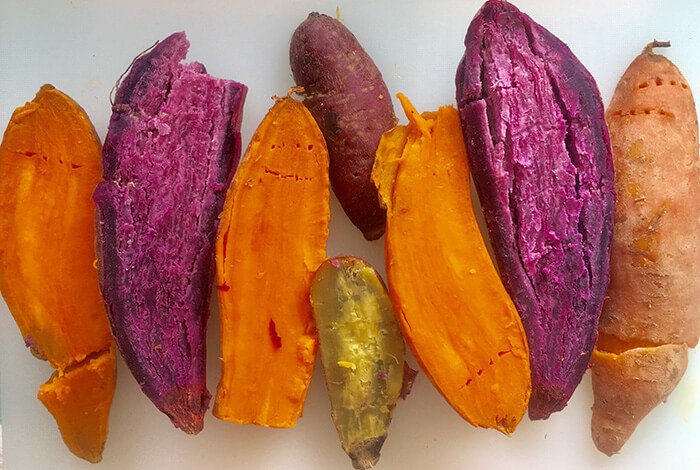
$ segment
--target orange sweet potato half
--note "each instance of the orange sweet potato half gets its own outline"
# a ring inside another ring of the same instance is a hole
[[[301,414],[308,386],[312,375],[317,347],[317,339],[309,295],[312,275],[324,260],[330,214],[329,201],[328,153],[321,133],[312,116],[302,104],[289,97],[278,101],[261,123],[254,136],[228,192],[216,245],[217,283],[221,323],[223,370],[214,410],[215,416],[228,421],[276,427],[293,427]]]
[[[48,360],[57,371],[39,391],[39,398],[54,416],[67,446],[74,454],[91,462],[100,462],[106,437],[108,416],[115,385],[115,358],[109,326],[99,290],[97,273],[94,267],[94,209],[92,193],[101,176],[101,143],[89,119],[77,102],[46,84],[31,102],[15,111],[6,130],[0,149],[0,289],[27,345],[38,358]]]
[[[436,113],[419,114],[403,95],[399,95],[410,125],[398,127],[383,136],[378,150],[372,177],[387,208],[386,267],[394,308],[405,337],[426,374],[458,413],[475,426],[497,429],[506,434],[514,430],[526,410],[531,391],[528,345],[518,313],[502,284],[487,251],[472,209],[467,158],[457,110],[444,106]]]

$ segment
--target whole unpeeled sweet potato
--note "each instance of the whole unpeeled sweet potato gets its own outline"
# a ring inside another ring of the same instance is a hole
[[[359,228],[368,240],[378,239],[384,233],[386,218],[385,210],[380,205],[376,187],[372,183],[370,178],[376,150],[382,134],[397,124],[391,98],[379,70],[355,37],[340,21],[318,13],[311,13],[305,21],[300,24],[292,36],[290,48],[290,63],[296,84],[304,88],[305,104],[320,127],[328,146],[330,161],[330,180],[335,194],[352,223]]]
[[[607,284],[614,201],[613,164],[600,94],[592,77],[564,43],[508,2],[493,0],[486,3],[470,24],[465,40],[466,51],[457,71],[457,99],[473,175],[504,282],[522,318],[529,340],[533,390],[528,412],[531,418],[542,419],[563,408],[584,374],[597,336],[597,324]]]
[[[687,366],[688,348],[697,345],[700,332],[700,162],[698,150],[698,121],[692,94],[687,82],[676,66],[663,56],[654,54],[651,45],[631,63],[621,78],[606,114],[617,172],[615,179],[618,200],[612,245],[610,286],[600,321],[600,337],[592,357],[594,402],[592,422],[593,439],[598,449],[609,455],[619,451],[643,417],[667,397],[679,382]]]

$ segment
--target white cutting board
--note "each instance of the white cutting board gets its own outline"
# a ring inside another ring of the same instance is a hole
[[[111,109],[107,98],[114,83],[137,54],[174,31],[186,30],[192,45],[187,59],[203,62],[213,75],[239,80],[249,86],[242,129],[244,146],[272,103],[270,96],[283,94],[292,83],[288,62],[289,35],[313,9],[341,17],[377,62],[392,93],[404,91],[421,111],[454,102],[454,71],[462,53],[465,29],[482,2],[471,0],[337,1],[135,0],[1,0],[0,5],[0,127],[4,129],[14,108],[31,99],[42,84],[49,82],[76,99],[87,111],[103,139]],[[618,457],[608,458],[594,449],[589,430],[592,395],[588,373],[566,409],[543,422],[530,422],[526,417],[511,438],[492,430],[475,429],[454,413],[422,373],[418,377],[412,395],[399,405],[377,469],[618,468],[700,468],[700,354],[692,352],[687,373],[667,404],[658,407],[641,425]],[[318,367],[309,392],[304,416],[292,431],[228,424],[207,415],[203,433],[192,438],[177,430],[146,399],[121,361],[102,469],[352,469],[340,447],[329,415],[329,404]],[[693,1],[598,0],[583,2],[520,0],[518,6],[565,41],[597,79],[606,104],[624,68],[649,40],[671,40],[674,46],[665,53],[681,68],[695,92],[700,94],[700,6]],[[65,450],[52,417],[35,398],[37,387],[50,376],[51,368],[30,356],[4,303],[0,302],[0,375],[5,469],[94,469]],[[328,255],[343,253],[362,256],[383,271],[383,241],[367,243],[350,224],[333,199]],[[218,316],[214,309],[210,320],[208,388],[215,390],[219,374]]]

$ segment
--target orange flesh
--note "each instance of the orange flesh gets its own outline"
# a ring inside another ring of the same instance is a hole
[[[253,138],[227,196],[216,246],[217,282],[222,333],[223,373],[218,389],[214,412],[218,418],[239,423],[251,423],[274,427],[293,427],[302,413],[305,396],[313,372],[317,343],[309,295],[312,275],[325,258],[325,248],[330,216],[329,201],[328,156],[324,140],[314,120],[302,104],[287,97],[277,103],[264,119]]]
[[[0,289],[27,345],[37,357],[48,360],[58,373],[49,388],[63,397],[60,401],[42,400],[57,420],[67,446],[77,455],[91,461],[99,461],[105,440],[107,416],[114,391],[115,359],[100,361],[101,374],[85,381],[88,358],[111,355],[112,339],[106,314],[99,290],[97,273],[94,267],[94,208],[92,192],[101,178],[101,143],[89,119],[80,106],[67,96],[49,85],[44,85],[33,100],[14,112],[0,147]],[[103,429],[81,428],[85,420],[97,420],[104,423]],[[93,416],[84,416],[87,397],[99,412]],[[83,385],[101,390],[99,394],[92,395],[81,389]]]
[[[65,443],[75,455],[93,463],[101,461],[108,429],[108,416],[116,381],[116,362],[114,348],[84,362],[81,366],[69,370],[63,375],[55,373],[51,379],[40,387],[38,397],[55,418]]]
[[[527,340],[518,315],[498,276],[487,251],[472,209],[466,153],[457,112],[453,107],[443,107],[436,113],[419,115],[406,98],[399,95],[411,124],[385,134],[378,150],[373,176],[388,211],[386,247],[388,276],[393,303],[405,337],[426,374],[457,412],[473,425],[497,429],[506,434],[514,430],[526,410],[531,390]]]

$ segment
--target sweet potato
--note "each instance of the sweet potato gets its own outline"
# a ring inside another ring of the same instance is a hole
[[[227,195],[216,245],[216,267],[219,308],[221,324],[222,374],[218,387],[214,413],[218,418],[238,423],[250,423],[274,427],[293,427],[301,414],[314,367],[317,344],[309,293],[312,276],[324,259],[330,212],[329,204],[328,153],[321,133],[312,116],[300,102],[287,97],[275,104],[261,123],[252,139]]]
[[[613,164],[601,98],[593,78],[563,42],[508,2],[492,0],[485,3],[470,25],[465,40],[466,49],[456,75],[457,99],[473,175],[504,283],[522,318],[530,346],[533,391],[528,413],[532,419],[545,419],[553,412],[563,409],[586,370],[597,335],[597,325],[607,285],[614,202]]]
[[[175,33],[136,60],[117,91],[103,153],[104,179],[94,192],[99,218],[97,243],[98,249],[100,284],[116,341],[126,363],[146,395],[177,427],[190,434],[200,432],[210,397],[205,380],[206,328],[211,291],[213,247],[225,193],[240,155],[240,122],[246,87],[238,83],[209,76],[200,63],[181,64],[189,45],[184,33]]]
[[[616,209],[611,261],[611,280],[599,325],[600,337],[592,358],[594,402],[592,422],[593,439],[598,449],[609,455],[619,451],[642,419],[674,389],[686,369],[689,348],[697,345],[700,332],[700,168],[697,115],[690,87],[678,68],[666,58],[653,52],[653,42],[630,65],[620,80],[606,113],[615,161],[618,204]]]
[[[398,127],[382,136],[372,177],[387,208],[386,266],[393,306],[405,338],[423,370],[456,411],[473,425],[496,429],[507,434],[515,429],[526,410],[531,389],[527,339],[517,312],[501,282],[484,244],[472,209],[467,158],[457,110],[451,107],[442,107],[435,113],[419,114],[403,95],[399,95],[410,124]]]
[[[48,382],[41,386],[38,397],[55,418],[67,447],[77,456],[92,462],[101,461],[107,433],[109,411],[115,389],[116,365],[113,343],[93,264],[95,258],[94,241],[95,215],[91,195],[100,178],[101,141],[84,110],[68,96],[49,85],[44,85],[33,100],[15,111],[9,123],[0,147],[0,289],[27,345],[36,357],[49,361],[56,372]]]
[[[351,257],[335,257],[325,261],[316,272],[312,281],[310,295],[319,337],[321,359],[332,408],[332,415],[343,449],[351,459],[355,469],[364,470],[372,468],[379,460],[381,448],[387,436],[395,405],[400,396],[404,378],[404,343],[387,290],[378,273],[363,260]]]
[[[383,133],[395,125],[396,121],[389,93],[379,70],[352,33],[339,21],[323,14],[311,13],[306,20],[299,25],[292,36],[290,48],[290,63],[296,84],[304,88],[304,103],[311,112],[322,131],[328,146],[330,158],[330,180],[334,191],[347,216],[369,241],[380,238],[384,232],[386,217],[385,210],[380,206],[377,191],[370,179],[376,149]]]

